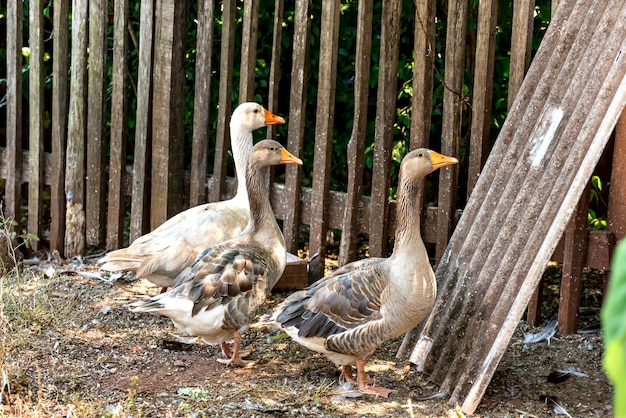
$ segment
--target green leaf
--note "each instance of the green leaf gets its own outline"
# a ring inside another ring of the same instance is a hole
[[[611,278],[601,312],[602,331],[605,349],[603,357],[604,368],[614,385],[614,417],[626,417],[626,240],[622,240],[618,245],[613,256],[611,271]]]

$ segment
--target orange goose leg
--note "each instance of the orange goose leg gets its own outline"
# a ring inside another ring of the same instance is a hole
[[[234,343],[232,352],[225,341],[221,343],[221,348],[224,355],[230,359],[222,359],[218,358],[217,361],[223,364],[230,366],[238,366],[243,367],[247,365],[252,362],[242,360],[241,357],[245,357],[250,354],[250,350],[240,350],[240,346],[241,334],[236,331],[233,334]]]
[[[372,394],[383,397],[387,398],[391,392],[395,392],[395,390],[385,388],[381,387],[372,386],[368,386],[369,380],[365,371],[365,360],[358,359],[360,360],[356,360],[357,372],[357,383],[359,390],[365,393]]]

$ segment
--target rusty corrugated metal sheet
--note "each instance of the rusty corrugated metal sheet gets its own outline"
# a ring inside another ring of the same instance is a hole
[[[452,394],[451,401],[460,403],[465,413],[471,414],[476,409],[536,286],[574,210],[626,101],[626,7],[623,1],[590,1],[563,2],[554,17],[459,223],[438,268],[439,298],[422,332],[411,359],[447,392]]]

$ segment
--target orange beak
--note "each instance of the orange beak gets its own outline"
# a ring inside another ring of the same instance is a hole
[[[455,164],[459,162],[456,158],[443,155],[433,151],[430,151],[430,154],[433,168],[436,169],[447,166]]]
[[[265,109],[264,108],[265,120],[265,125],[271,125],[284,124],[285,122],[284,118],[283,118],[272,113]]]
[[[287,149],[283,148],[282,148],[281,152],[282,152],[280,163],[283,164],[293,164],[302,165],[303,163],[301,159],[297,157],[290,153]]]

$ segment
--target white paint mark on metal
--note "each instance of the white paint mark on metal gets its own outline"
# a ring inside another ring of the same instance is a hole
[[[538,168],[544,159],[547,151],[554,138],[557,129],[563,118],[564,112],[561,108],[557,108],[549,111],[549,113],[546,118],[541,122],[534,139],[530,153],[530,163],[533,168]]]

